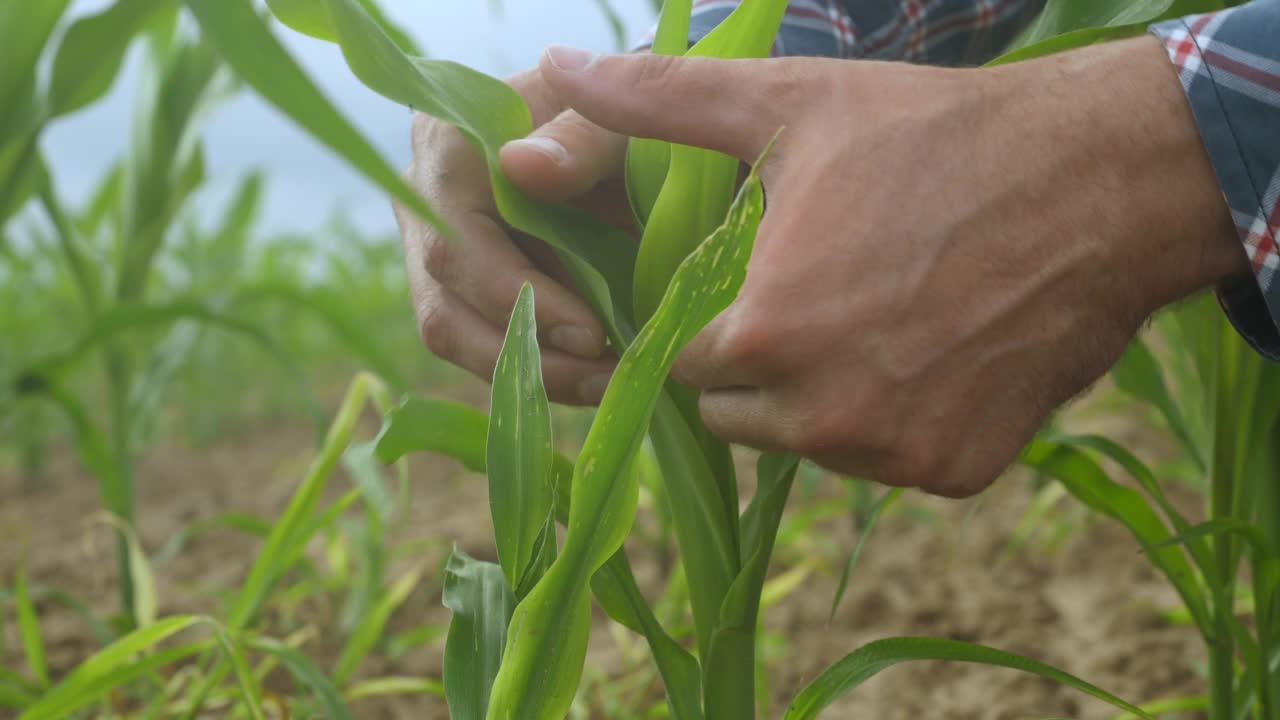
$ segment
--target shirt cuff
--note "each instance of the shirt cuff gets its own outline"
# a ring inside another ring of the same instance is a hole
[[[1219,297],[1227,315],[1239,331],[1261,354],[1280,362],[1280,248],[1276,245],[1280,230],[1280,141],[1275,130],[1280,127],[1280,34],[1280,0],[1256,0],[1250,4],[1227,10],[1152,25],[1151,31],[1162,40],[1180,76],[1206,148],[1252,266],[1253,276],[1229,280],[1219,288]]]

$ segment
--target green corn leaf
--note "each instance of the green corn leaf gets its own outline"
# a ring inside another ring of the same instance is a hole
[[[1011,669],[1038,676],[1075,689],[1147,720],[1155,719],[1139,708],[1081,679],[1035,660],[983,646],[955,640],[931,638],[892,638],[873,642],[844,657],[802,690],[788,708],[785,720],[811,720],[833,701],[885,669],[906,661],[933,660],[972,663]]]
[[[541,356],[537,339],[533,287],[526,283],[522,288],[512,313],[504,343],[496,364],[492,387],[486,458],[489,487],[489,501],[494,527],[499,561],[511,587],[517,590],[535,558],[534,546],[552,523],[554,450],[550,406],[542,378]]]
[[[494,687],[490,718],[562,718],[568,710],[582,671],[590,625],[588,583],[591,576],[621,546],[632,525],[638,502],[638,487],[634,473],[626,472],[644,437],[668,373],[681,349],[709,322],[731,303],[740,289],[763,210],[763,192],[758,176],[753,170],[723,226],[710,236],[680,267],[661,306],[621,358],[574,469],[569,524],[561,554],[535,589],[520,603],[512,619],[505,660]]]
[[[662,469],[663,488],[682,555],[683,572],[689,580],[689,592],[700,657],[706,657],[722,604],[743,563],[735,526],[737,503],[727,506],[719,480],[724,479],[721,469],[713,467],[696,435],[698,426],[691,425],[670,393],[666,393],[659,400],[649,432]]]
[[[833,599],[828,621],[833,620],[845,593],[853,570],[864,546],[877,524],[884,511],[898,500],[904,492],[900,487],[888,491],[877,500],[868,513],[865,525],[844,567]]]
[[[406,573],[387,589],[369,613],[365,614],[347,642],[338,661],[333,674],[333,681],[339,685],[345,685],[378,643],[393,612],[403,604],[413,590],[419,585],[424,568],[420,566]]]
[[[0,4],[0,98],[6,98],[0,109],[0,148],[15,134],[14,114],[21,111],[23,105],[29,104],[34,91],[38,62],[53,30],[69,5],[69,0],[49,0],[35,3],[7,0]]]
[[[1181,549],[1160,545],[1172,537],[1165,525],[1137,491],[1119,485],[1110,479],[1102,468],[1084,452],[1067,445],[1037,437],[1023,452],[1019,462],[1057,479],[1079,500],[1094,510],[1112,517],[1126,526],[1149,555],[1153,564],[1162,571],[1174,586],[1203,634],[1210,635],[1213,627],[1200,583]]]
[[[311,692],[319,706],[323,717],[329,720],[353,720],[349,709],[332,683],[315,661],[297,649],[277,640],[266,638],[250,638],[245,642],[250,648],[270,655],[278,660],[290,673],[298,684]],[[316,717],[312,713],[307,717]]]
[[[495,200],[504,218],[519,230],[539,238],[559,251],[575,281],[610,329],[615,341],[625,341],[635,250],[634,243],[625,233],[585,212],[563,205],[537,204],[525,197],[500,171],[499,153],[504,143],[527,136],[533,130],[531,114],[521,97],[506,83],[455,63],[412,58],[404,54],[356,0],[309,0],[308,17],[319,17],[321,3],[328,9],[332,30],[353,73],[366,85],[383,96],[455,126],[482,151],[489,165]],[[223,0],[188,0],[202,5]],[[291,0],[300,6],[307,0]]]
[[[727,593],[720,613],[719,624],[711,640],[705,675],[705,703],[708,719],[727,719],[756,717],[754,675],[741,673],[745,658],[755,658],[761,596],[781,519],[799,464],[799,456],[766,453],[759,460],[757,465],[758,493],[753,499],[754,519],[750,524],[744,523],[744,553],[748,546],[750,554],[739,575]]]
[[[342,462],[353,483],[359,491],[365,505],[379,524],[385,525],[393,517],[395,500],[388,491],[382,471],[381,463],[377,460],[375,443],[371,441],[351,446],[343,455]]]
[[[474,472],[485,472],[486,442],[488,418],[485,414],[465,404],[449,401],[408,397],[390,414],[376,441],[377,454],[380,461],[388,465],[414,452],[435,452],[458,460],[464,467]]]
[[[1164,380],[1164,373],[1152,352],[1141,338],[1135,338],[1110,373],[1118,388],[1139,400],[1149,404],[1159,411],[1186,453],[1201,471],[1207,469],[1201,443],[1193,437],[1180,409]]]
[[[269,31],[248,0],[184,0],[206,35],[215,43],[227,61],[244,81],[313,136],[349,162],[352,166],[430,223],[448,234],[453,234],[448,224],[415,192],[402,181],[399,175],[364,137],[331,104]]]
[[[1054,436],[1054,441],[1095,451],[1115,462],[1129,474],[1160,507],[1179,534],[1186,534],[1192,526],[1169,500],[1161,489],[1153,471],[1132,453],[1109,439],[1101,436]],[[1188,549],[1203,574],[1209,577],[1217,577],[1216,563],[1206,543],[1199,539],[1190,539],[1187,543]]]
[[[1015,43],[1015,47],[1031,45],[1069,32],[1095,28],[1138,25],[1145,24],[1164,18],[1191,14],[1199,9],[1195,0],[1132,0],[1118,3],[1111,0],[1050,0],[1035,21]]]
[[[635,267],[634,304],[637,322],[645,322],[658,306],[672,276],[685,257],[720,224],[732,200],[740,160],[708,150],[677,145],[671,147],[669,168],[645,226]],[[688,56],[732,59],[766,57],[774,42],[788,4],[786,0],[743,0],[730,16],[687,52]]]
[[[15,582],[14,597],[18,626],[26,661],[32,676],[41,687],[48,687],[50,680],[41,625],[29,592],[25,568],[20,568]]]
[[[646,225],[666,178],[670,159],[670,144],[660,140],[641,138],[634,138],[629,141],[626,163],[626,185],[630,203],[642,228]],[[688,40],[693,0],[665,0],[651,51],[655,54],[666,55],[683,55],[688,49]]]
[[[171,662],[191,656],[211,646],[209,642],[190,644],[138,658],[139,653],[153,649],[168,638],[199,624],[213,624],[209,620],[196,616],[179,616],[164,619],[128,634],[97,653],[82,663],[66,678],[20,716],[20,720],[62,720],[78,709],[96,701],[108,692]]]
[[[1068,32],[1029,44],[1015,43],[1013,49],[987,63],[988,67],[1028,60],[1095,44],[1137,36],[1145,32],[1149,23],[1137,23],[1128,25],[1082,29]]]
[[[508,626],[516,601],[506,581],[502,568],[496,565],[477,561],[455,548],[447,566],[443,596],[445,605],[454,613],[446,643],[443,679],[451,717],[457,720],[483,720],[488,710],[491,689],[502,662]]]
[[[156,621],[158,609],[158,592],[153,570],[150,562],[146,556],[136,532],[130,524],[115,514],[106,513],[97,516],[103,523],[115,529],[125,541],[128,555],[128,567],[134,595],[133,614],[133,621],[136,627],[145,627],[152,624]]]
[[[160,13],[176,13],[177,5],[169,0],[121,0],[100,13],[79,19],[68,28],[54,59],[48,95],[49,111],[52,117],[74,112],[99,99],[107,93],[119,71],[126,51],[136,34]]]

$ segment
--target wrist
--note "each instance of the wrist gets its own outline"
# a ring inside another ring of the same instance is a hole
[[[1061,192],[1080,195],[1079,223],[1107,224],[1091,232],[1105,247],[1101,256],[1110,266],[1101,270],[1130,288],[1129,299],[1142,316],[1250,268],[1177,75],[1162,45],[1153,37],[1144,37],[1100,45],[1028,63],[1024,79],[1040,83],[1039,99],[1053,115],[1047,139],[1056,146],[1047,151],[1069,154]]]

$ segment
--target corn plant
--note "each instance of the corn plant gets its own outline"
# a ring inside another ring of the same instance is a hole
[[[699,423],[694,394],[666,377],[682,346],[735,297],[763,210],[760,183],[754,173],[734,196],[737,161],[704,150],[633,140],[627,159],[628,194],[644,232],[638,249],[620,232],[566,206],[538,204],[525,197],[501,174],[497,157],[503,144],[532,130],[528,108],[507,85],[463,66],[407,55],[354,0],[268,0],[278,20],[298,31],[339,45],[354,74],[377,93],[456,126],[488,161],[498,209],[511,225],[552,245],[600,317],[622,359],[580,453],[573,459],[555,453],[540,375],[532,293],[527,287],[516,304],[494,379],[491,416],[451,403],[410,399],[390,418],[376,449],[385,462],[422,449],[443,453],[488,476],[499,563],[482,563],[458,553],[447,570],[445,602],[455,613],[446,650],[445,689],[455,718],[559,718],[568,713],[583,672],[592,596],[613,620],[645,637],[666,688],[670,712],[676,718],[739,718],[755,716],[753,684],[762,585],[798,461],[792,456],[764,455],[758,463],[755,495],[742,513],[730,451]],[[669,635],[637,588],[622,546],[637,512],[636,454],[647,436],[654,448],[686,578],[695,637],[688,649]],[[349,138],[309,111],[314,103],[305,78],[245,0],[186,0],[201,27],[246,82],[340,153]],[[1064,682],[1143,717],[1145,712],[1071,676],[1030,660],[971,644],[924,638],[882,640],[853,652],[799,693],[787,717],[813,717],[834,699],[886,667],[911,659],[948,659],[1016,668]],[[1140,33],[1150,21],[1221,3],[1052,1],[1004,62]],[[690,1],[665,2],[653,52],[730,58],[767,55],[787,3],[776,0],[747,0],[701,42],[686,50]],[[1169,533],[1140,534],[1175,578],[1185,578]],[[1044,457],[1060,449],[1040,439],[1027,453],[1028,462],[1053,475],[1064,475]],[[456,242],[464,242],[419,202],[412,207]],[[567,526],[562,543],[553,522]]]
[[[1206,521],[1194,526],[1165,496],[1155,472],[1127,450],[1104,437],[1045,435],[1026,450],[1022,461],[1056,477],[1070,493],[1090,507],[1123,523],[1145,548],[1152,563],[1170,579],[1207,648],[1210,690],[1203,703],[1212,718],[1280,718],[1280,678],[1274,661],[1280,642],[1276,624],[1276,592],[1280,582],[1280,537],[1276,485],[1280,480],[1280,411],[1268,400],[1280,392],[1280,368],[1253,352],[1231,328],[1211,297],[1203,296],[1158,316],[1153,332],[1168,348],[1158,355],[1142,338],[1132,344],[1111,374],[1119,389],[1155,410],[1176,444],[1183,472],[1206,493]],[[1250,628],[1237,615],[1238,584],[1245,582],[1254,620]],[[1146,495],[1114,481],[1099,459],[1110,460],[1143,489]],[[1247,581],[1241,578],[1241,565],[1248,567]]]

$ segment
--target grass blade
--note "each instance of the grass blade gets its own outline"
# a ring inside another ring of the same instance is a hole
[[[339,685],[345,685],[379,641],[387,624],[395,610],[400,607],[418,585],[424,572],[421,566],[408,572],[394,583],[380,598],[372,610],[365,615],[348,640],[339,658],[333,674],[333,681]]]
[[[277,640],[265,638],[251,638],[246,643],[250,648],[273,656],[285,667],[299,684],[311,692],[327,720],[352,720],[353,716],[340,695],[325,674],[313,660],[297,649]]]
[[[833,620],[845,593],[853,570],[867,540],[871,535],[883,512],[901,497],[904,491],[899,487],[886,492],[869,510],[865,524],[855,545],[849,556],[842,572],[832,604],[828,622]]]
[[[362,699],[374,697],[381,697],[393,695],[429,695],[445,698],[445,692],[443,684],[439,681],[429,678],[405,677],[383,677],[357,683],[347,689],[344,698],[349,703]]]
[[[32,676],[41,687],[49,687],[50,681],[42,630],[29,591],[25,568],[19,570],[15,583],[14,598],[18,625],[26,661]]]
[[[245,656],[243,648],[239,642],[223,627],[219,626],[215,630],[216,637],[231,665],[245,705],[251,720],[265,720],[266,715],[262,705],[262,693]]]
[[[1147,720],[1155,719],[1139,708],[1079,678],[1035,660],[983,646],[955,640],[932,638],[891,638],[870,643],[843,658],[802,690],[789,707],[785,716],[786,720],[809,720],[817,717],[824,708],[836,699],[885,669],[906,661],[933,660],[973,663],[1012,669],[1042,677],[1073,688]]]
[[[179,616],[161,620],[151,625],[134,631],[94,655],[80,665],[64,680],[21,715],[19,720],[63,720],[76,710],[97,700],[111,690],[170,662],[191,656],[210,646],[210,643],[196,643],[153,654],[139,660],[138,654],[154,648],[167,639],[198,624],[213,624],[208,619],[197,616]]]

